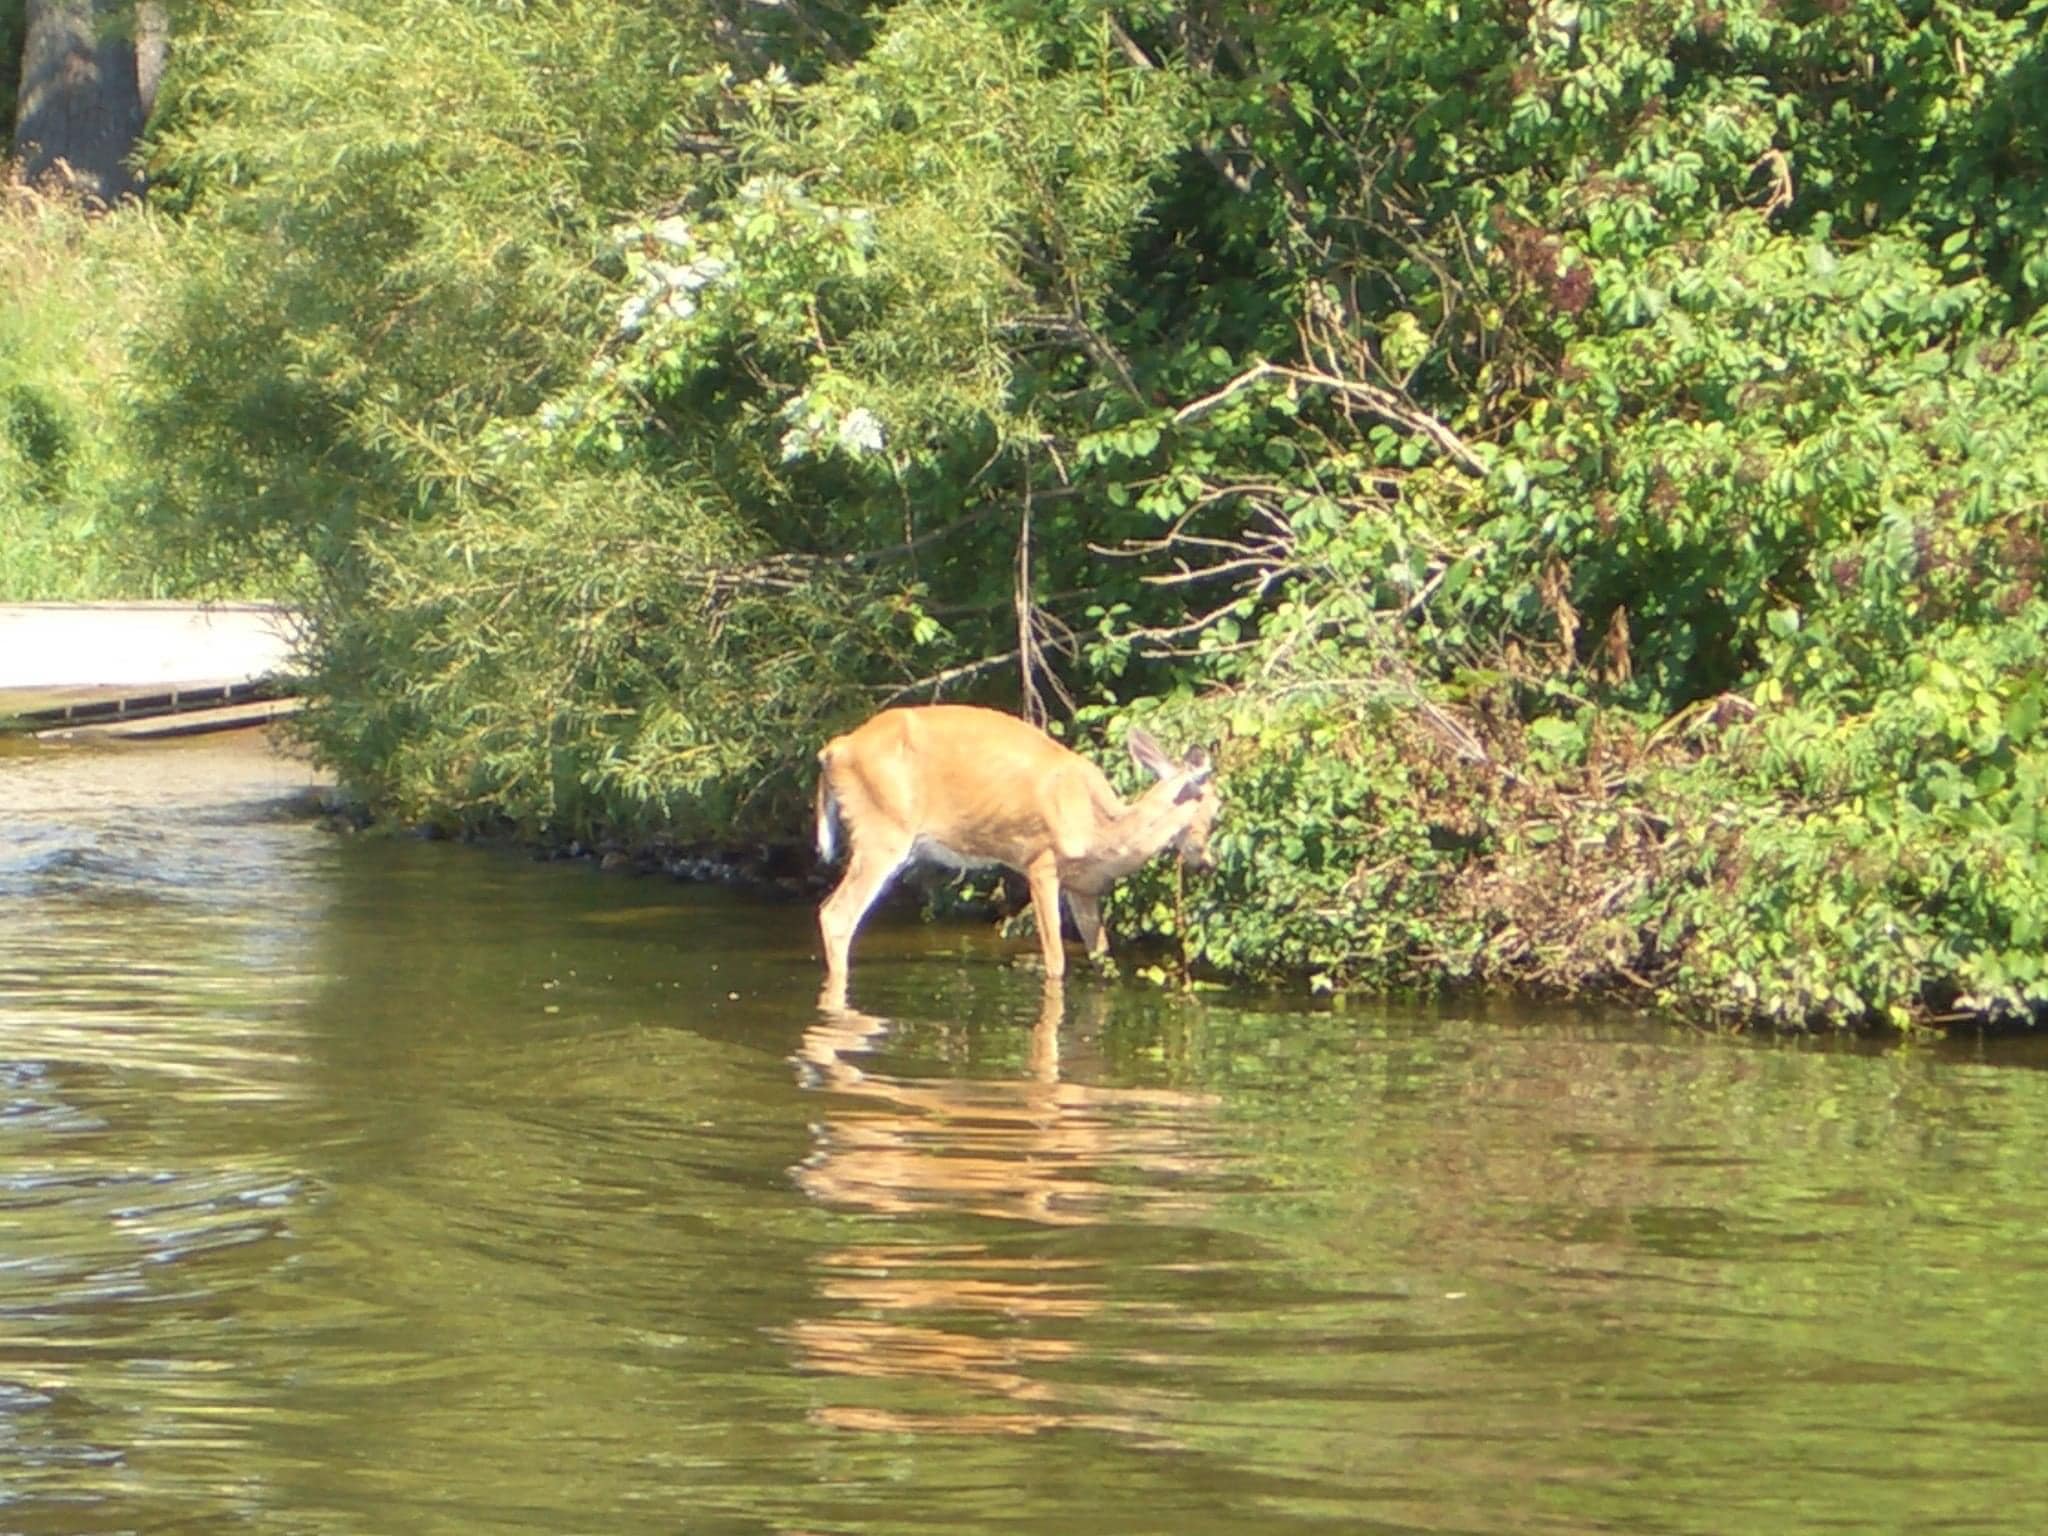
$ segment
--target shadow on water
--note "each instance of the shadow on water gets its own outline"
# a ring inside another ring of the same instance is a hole
[[[812,1532],[1758,1532],[1934,1528],[2033,1533],[2048,1523],[2039,1469],[2048,1416],[2034,1320],[2048,1304],[2048,1078],[2034,1042],[1901,1047],[1707,1037],[1636,1017],[1190,999],[1083,977],[1052,993],[980,935],[904,924],[864,929],[852,998],[818,1005],[810,910],[457,847],[335,837],[301,815],[312,776],[286,759],[226,746],[169,754],[42,754],[0,763],[0,1530]]]

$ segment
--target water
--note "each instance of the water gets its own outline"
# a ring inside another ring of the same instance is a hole
[[[1715,1038],[1630,1018],[1369,1007],[1334,1013],[1080,980],[1048,1016],[1036,982],[979,935],[877,922],[856,954],[853,1014],[818,1013],[809,909],[465,848],[339,837],[305,815],[306,771],[238,739],[182,748],[0,756],[0,1531],[12,1533],[865,1532],[2029,1532],[2047,1529],[2048,1058],[2033,1045],[1866,1048]]]

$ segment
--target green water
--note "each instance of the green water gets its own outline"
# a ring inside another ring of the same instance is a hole
[[[2029,1045],[1868,1049],[1713,1038],[1630,1018],[1377,1008],[1328,1013],[1080,979],[1048,1016],[1036,980],[978,934],[879,923],[856,953],[852,1014],[820,1015],[808,909],[471,849],[337,837],[295,804],[306,774],[241,742],[227,746],[0,756],[0,1532],[1039,1532],[1054,1533],[1975,1531],[2048,1530],[2048,1055]]]

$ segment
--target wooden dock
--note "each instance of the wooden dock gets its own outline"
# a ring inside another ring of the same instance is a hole
[[[297,616],[278,605],[248,602],[211,604],[136,602],[0,604],[0,730],[27,731],[42,736],[162,737],[267,724],[299,707],[290,684]]]

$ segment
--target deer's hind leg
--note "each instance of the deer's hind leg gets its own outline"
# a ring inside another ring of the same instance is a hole
[[[909,857],[910,845],[906,839],[879,843],[873,838],[854,841],[846,872],[830,896],[821,904],[818,920],[828,982],[843,982],[848,971],[850,944],[862,920],[893,877]]]

